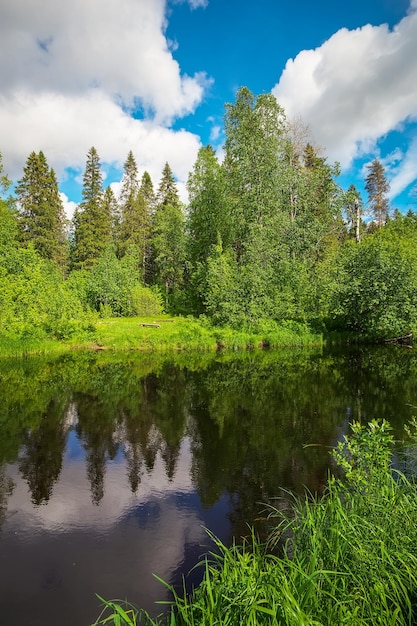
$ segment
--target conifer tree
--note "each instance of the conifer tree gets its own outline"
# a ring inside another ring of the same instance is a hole
[[[162,176],[158,190],[156,201],[157,209],[168,206],[176,207],[180,207],[180,201],[178,191],[173,174],[168,162],[166,162],[162,173]]]
[[[146,170],[142,177],[139,192],[139,205],[141,208],[141,213],[143,217],[142,222],[143,250],[142,257],[142,273],[143,279],[146,284],[150,283],[150,278],[152,274],[152,268],[151,263],[152,259],[151,240],[151,235],[152,221],[155,210],[155,194],[152,180],[148,172]]]
[[[155,207],[155,202],[156,202],[154,189],[153,184],[151,177],[146,170],[142,176],[141,183],[139,191],[143,198],[145,202],[148,209],[149,215],[153,214]]]
[[[152,202],[153,191],[152,182],[148,173],[143,175],[141,185],[139,185],[138,170],[132,151],[128,155],[124,167],[124,175],[122,181],[122,187],[120,205],[121,216],[119,250],[120,256],[124,256],[127,252],[132,252],[139,261],[139,270],[142,280],[145,281],[146,263],[148,252],[150,229],[151,209],[148,203]]]
[[[121,220],[120,209],[119,204],[112,189],[110,185],[104,190],[103,197],[103,210],[105,215],[110,215],[111,221],[111,241],[116,248],[120,238],[120,230]]]
[[[166,306],[168,306],[171,296],[175,297],[183,281],[185,258],[185,244],[184,215],[182,210],[178,192],[172,170],[167,162],[164,167],[156,198],[155,211],[152,217],[151,232],[151,243],[149,264],[150,276],[150,281],[159,284],[165,291]]]
[[[111,239],[111,216],[108,206],[103,200],[103,191],[100,159],[96,149],[92,147],[88,152],[83,180],[82,201],[74,214],[74,235],[73,268],[78,269],[87,269],[93,266],[97,262],[106,246]]]
[[[369,204],[375,220],[378,227],[381,227],[386,222],[389,215],[389,201],[386,194],[389,192],[390,186],[385,176],[384,169],[381,162],[376,158],[367,168],[369,172],[366,178],[365,188],[369,197]]]
[[[37,155],[34,151],[29,155],[24,169],[23,176],[18,182],[16,189],[19,210],[18,214],[21,240],[25,244],[32,243],[42,258],[52,260],[63,268],[67,259],[67,242],[65,229],[66,223],[64,211],[58,188],[58,184],[54,170],[49,168],[44,154],[41,150]]]

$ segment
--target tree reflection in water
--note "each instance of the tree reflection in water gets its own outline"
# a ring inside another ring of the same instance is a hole
[[[43,359],[8,360],[0,364],[0,525],[12,527],[14,511],[7,508],[17,484],[27,484],[34,510],[54,504],[54,515],[58,515],[53,496],[67,468],[83,466],[94,510],[88,514],[104,525],[106,515],[128,527],[131,547],[138,539],[136,527],[151,533],[154,549],[173,559],[166,573],[173,581],[191,568],[201,552],[202,524],[221,534],[224,541],[245,535],[266,504],[280,494],[280,487],[300,492],[304,490],[319,491],[325,483],[330,461],[328,451],[347,430],[349,421],[387,418],[398,434],[416,406],[417,361],[413,352],[389,347],[345,351],[309,352],[251,352],[238,354],[179,355],[166,359],[135,354],[86,353],[49,360]],[[181,509],[193,526],[176,533],[171,513]],[[131,579],[140,578],[151,566],[148,559],[128,572]],[[77,491],[71,488],[67,472],[64,486],[76,509]],[[121,574],[116,567],[108,576],[113,586]],[[127,491],[132,501],[124,499],[118,512],[116,499]],[[106,501],[107,492],[115,498],[113,506]],[[143,562],[144,546],[136,559]],[[78,517],[75,523],[82,527],[84,521]]]

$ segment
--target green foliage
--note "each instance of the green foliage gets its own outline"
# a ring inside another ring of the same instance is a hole
[[[14,271],[3,274],[0,284],[0,317],[1,333],[2,337],[25,338],[42,338],[47,336],[59,339],[66,339],[76,334],[83,333],[91,328],[91,322],[89,316],[85,314],[80,302],[62,280],[62,276],[52,264],[39,258],[33,249],[21,250],[16,253]]]
[[[139,284],[139,275],[137,271],[137,258],[134,254],[126,255],[122,260],[118,260],[113,247],[108,245],[95,265],[88,274],[86,294],[88,303],[95,311],[111,311],[111,315],[122,316],[128,316],[133,314],[131,297],[132,289]]]
[[[239,277],[237,264],[233,254],[230,250],[223,252],[222,245],[220,244],[214,248],[213,253],[208,260],[206,282],[204,292],[206,309],[215,324],[229,324],[236,325],[244,321],[243,311],[241,309],[241,299],[239,295]]]
[[[390,186],[385,176],[384,169],[381,162],[376,158],[371,164],[367,166],[369,172],[366,178],[366,183],[365,188],[368,194],[370,206],[377,226],[380,227],[385,224],[389,216],[389,201],[387,196]]]
[[[68,253],[65,226],[65,218],[63,206],[59,194],[57,180],[54,170],[49,168],[43,152],[36,153],[32,152],[28,158],[24,170],[23,177],[18,182],[16,189],[19,210],[18,215],[21,240],[26,244],[32,244],[42,258],[54,261],[62,268],[66,265]]]
[[[74,216],[74,241],[72,253],[72,266],[76,269],[89,269],[97,262],[106,246],[112,239],[112,219],[108,198],[103,197],[101,166],[99,156],[96,149],[93,147],[88,151],[83,180],[82,202],[76,210]]]
[[[161,294],[159,290],[155,288],[149,288],[138,285],[131,289],[131,305],[132,315],[147,317],[158,316],[163,313],[163,303]]]
[[[417,258],[416,235],[412,231],[403,236],[397,234],[393,228],[387,226],[374,235],[364,238],[360,245],[348,244],[341,251],[337,259],[330,293],[329,312],[336,327],[350,329],[374,339],[381,339],[401,336],[415,331],[417,322]]]
[[[162,173],[162,177],[158,189],[156,199],[156,208],[160,209],[168,206],[176,208],[180,208],[180,203],[178,191],[175,181],[175,179],[170,166],[168,162],[166,162]]]
[[[152,237],[153,256],[156,270],[156,282],[164,292],[165,296],[165,307],[168,309],[175,304],[175,300],[179,290],[183,283],[185,267],[185,250],[184,215],[180,207],[167,204],[158,209],[154,218]]]
[[[153,203],[153,191],[152,182],[148,173],[143,174],[141,186],[139,186],[137,165],[132,153],[130,151],[124,165],[124,175],[122,181],[120,204],[121,219],[118,234],[118,247],[119,255],[123,256],[133,249],[138,259],[138,268],[143,282],[147,271],[147,262],[149,255],[149,243],[151,224],[151,214]]]

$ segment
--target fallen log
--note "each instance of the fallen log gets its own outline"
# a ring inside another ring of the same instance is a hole
[[[160,324],[152,323],[141,323],[140,326],[145,327],[147,327],[160,328]]]
[[[395,337],[388,339],[385,340],[385,343],[404,343],[408,340],[412,338],[413,333],[411,332],[409,333],[401,336]]]

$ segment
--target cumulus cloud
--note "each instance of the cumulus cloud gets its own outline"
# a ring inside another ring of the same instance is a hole
[[[387,25],[374,26],[368,25],[351,31],[344,28],[337,32],[317,49],[301,51],[295,58],[288,61],[279,81],[272,91],[290,116],[300,115],[311,128],[318,143],[325,148],[330,158],[341,162],[343,167],[348,167],[356,157],[370,152],[375,146],[377,141],[405,121],[417,120],[417,91],[413,88],[417,81],[417,1],[413,0],[407,15],[391,31]]]
[[[394,167],[391,172],[390,181],[390,198],[395,198],[417,178],[417,139],[414,139],[411,143],[406,154],[400,163],[400,166]]]
[[[184,131],[175,132],[168,127],[174,119],[193,112],[202,99],[208,80],[204,73],[197,73],[192,77],[183,75],[165,36],[166,20],[166,0],[109,0],[99,6],[94,0],[77,0],[64,4],[51,0],[35,0],[29,4],[23,0],[3,0],[0,30],[3,53],[0,57],[0,77],[2,88],[0,99],[0,136],[5,168],[11,177],[19,177],[26,158],[32,150],[43,150],[50,164],[62,178],[66,168],[80,169],[84,167],[86,152],[94,144],[103,162],[121,165],[132,148],[140,167],[148,170],[154,180],[159,177],[165,161],[169,161],[175,176],[183,180],[191,168],[200,145],[198,137]]]

